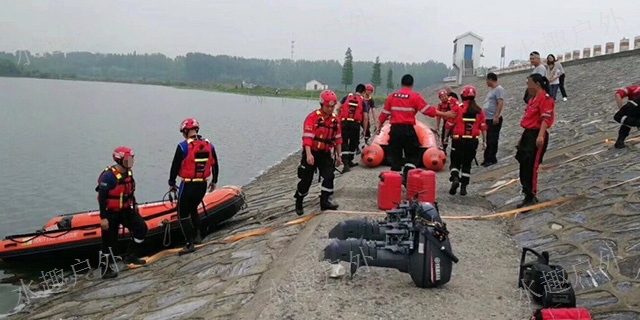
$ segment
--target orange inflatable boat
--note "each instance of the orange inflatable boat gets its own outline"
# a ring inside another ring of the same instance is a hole
[[[433,148],[442,149],[441,143],[436,132],[428,126],[420,121],[416,121],[414,128],[417,134],[420,145],[420,150],[419,159],[423,159],[423,153],[428,149]],[[389,133],[391,126],[387,121],[382,127],[380,133],[376,136],[374,138],[372,143],[380,145],[384,153],[382,165],[390,165],[391,163],[390,156],[388,151]],[[422,164],[422,160],[418,162]]]
[[[0,261],[9,262],[67,258],[75,259],[83,257],[87,254],[98,256],[101,243],[101,233],[99,211],[90,211],[57,216],[46,223],[42,229],[30,234],[22,234],[7,236],[0,244]],[[147,224],[148,230],[144,246],[158,249],[171,245],[171,239],[184,241],[177,215],[176,201],[162,200],[137,205],[139,212]],[[205,195],[202,203],[198,208],[200,216],[203,236],[207,234],[213,227],[231,218],[247,204],[241,188],[236,186],[225,186]],[[119,245],[124,245],[131,241],[128,230],[121,226],[119,241]]]

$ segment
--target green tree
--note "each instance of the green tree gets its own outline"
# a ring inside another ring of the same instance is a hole
[[[286,89],[292,88],[303,89],[308,81],[315,79],[320,81],[332,88],[343,88],[342,74],[345,64],[337,59],[312,61],[283,59],[275,60],[248,58],[192,52],[176,57],[168,57],[159,53],[136,52],[111,54],[82,52],[48,53],[37,55],[26,50],[17,52],[0,52],[0,60],[5,59],[10,62],[0,63],[0,73],[7,76],[65,78],[73,77],[82,80],[99,80],[138,83],[171,84],[214,86],[235,86],[243,81],[257,86]],[[450,71],[445,64],[433,61],[417,63],[407,63],[388,61],[382,63],[385,69],[391,68],[396,72],[412,73],[418,90],[440,82]],[[351,61],[351,70],[344,75],[352,75],[350,84],[371,82],[374,61]],[[398,88],[398,83],[394,81],[394,86]]]
[[[346,52],[344,62],[342,68],[342,75],[341,82],[345,87],[345,91],[347,91],[348,87],[349,86],[353,84],[354,73],[353,62],[353,58],[351,50],[349,46]]]
[[[379,58],[380,57],[376,57],[375,63],[373,65],[373,70],[371,78],[371,82],[375,87],[379,87],[382,83],[381,74],[381,64]]]
[[[393,77],[393,73],[392,68],[389,68],[387,74],[387,79],[386,83],[387,93],[388,95],[394,88]]]

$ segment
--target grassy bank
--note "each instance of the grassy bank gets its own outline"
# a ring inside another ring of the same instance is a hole
[[[320,91],[308,91],[300,89],[286,89],[258,86],[250,88],[231,85],[210,83],[180,83],[171,85],[173,87],[178,88],[204,90],[238,94],[255,96],[278,97],[311,100],[318,100]],[[386,96],[382,95],[374,95],[374,100],[377,106],[382,106],[386,100]],[[341,98],[348,94],[342,90],[334,90],[340,99]]]
[[[125,79],[92,78],[80,77],[76,77],[76,75],[61,75],[45,73],[41,73],[37,71],[25,72],[13,74],[0,74],[0,77],[35,78],[80,81],[106,82],[111,83],[122,83],[165,86],[182,89],[191,89],[221,92],[244,95],[288,98],[310,100],[318,100],[320,91],[308,91],[300,89],[286,89],[258,86],[250,88],[226,84],[210,83],[192,83],[165,81],[150,81],[142,79],[133,80]],[[375,102],[378,107],[382,106],[386,99],[387,95],[374,95]],[[334,90],[340,99],[348,93],[341,90]]]

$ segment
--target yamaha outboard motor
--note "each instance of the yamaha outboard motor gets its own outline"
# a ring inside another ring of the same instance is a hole
[[[369,219],[350,220],[341,222],[331,230],[329,236],[339,238],[324,249],[324,258],[333,263],[340,261],[350,262],[351,276],[362,266],[393,268],[405,273],[409,273],[416,286],[424,288],[436,287],[448,283],[451,276],[453,263],[459,262],[452,251],[445,222],[443,223],[436,207],[429,203],[420,203],[415,200],[409,204],[405,203],[400,204],[397,209],[387,211],[387,216],[384,220],[376,221]]]

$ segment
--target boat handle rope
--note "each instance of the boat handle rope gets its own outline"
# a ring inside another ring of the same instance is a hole
[[[164,226],[165,228],[163,241],[163,245],[164,247],[168,247],[171,243],[170,220],[165,219],[161,221],[160,226]],[[168,242],[167,240],[168,238]]]

